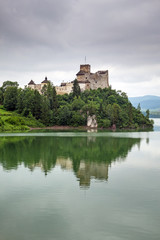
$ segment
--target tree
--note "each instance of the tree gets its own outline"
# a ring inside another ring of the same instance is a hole
[[[87,105],[86,103],[83,108],[83,112],[88,114],[92,116],[97,113],[98,109],[98,104],[97,103],[93,101],[89,101]]]
[[[23,103],[23,115],[26,116],[27,116],[31,113],[33,116],[34,114],[34,99],[35,95],[34,94],[34,90],[33,90],[29,88],[25,88],[24,90]]]
[[[42,90],[42,94],[49,100],[49,106],[51,110],[57,110],[58,103],[57,100],[56,92],[55,88],[51,82],[48,82],[48,84],[43,86]]]
[[[80,111],[76,112],[73,112],[71,120],[71,124],[74,126],[79,126],[86,125],[86,121],[87,122],[85,117],[83,113],[83,116]]]
[[[65,126],[66,125],[70,125],[71,116],[71,112],[68,106],[64,106],[60,108],[59,111],[59,124]]]
[[[0,89],[0,104],[2,104],[3,106],[4,102],[4,96],[5,90],[9,87],[14,87],[18,88],[19,84],[16,82],[9,81],[5,81]]]
[[[40,94],[36,89],[34,92],[34,101],[33,99],[34,103],[33,111],[33,115],[36,119],[40,119],[41,115],[41,106],[42,108],[41,102],[42,98]]]
[[[140,113],[141,109],[140,102],[137,107],[137,109]]]
[[[150,112],[148,108],[146,111],[146,118],[149,119]]]
[[[128,113],[129,119],[129,123],[132,124],[133,120],[133,113],[132,108],[132,104],[129,102],[127,106]]]
[[[43,97],[41,111],[41,119],[42,123],[46,124],[44,125],[49,125],[50,119],[50,115],[49,102],[47,98],[45,97]]]
[[[8,89],[5,90],[4,97],[4,107],[7,109],[5,110],[14,111],[16,109],[17,101],[17,87],[10,87],[12,86],[6,88]]]
[[[72,109],[75,111],[83,109],[82,108],[85,104],[83,100],[79,97],[78,98],[74,98],[73,102],[72,103]]]
[[[111,122],[113,125],[113,111],[111,103],[110,105],[109,103],[106,107],[105,112],[107,117]]]
[[[113,123],[116,124],[118,123],[120,110],[120,106],[118,104],[114,103],[112,107],[113,107]]]
[[[108,103],[111,104],[118,102],[116,101],[116,97],[114,95],[110,95],[108,98]]]
[[[80,97],[81,92],[80,87],[76,78],[73,83],[73,97],[75,97],[76,95],[77,99],[79,95]]]
[[[24,91],[26,91],[22,89],[18,89],[17,94],[17,104],[16,108],[18,112],[18,113],[22,113],[24,108],[24,100],[23,102],[24,98]]]
[[[3,104],[3,99],[4,101],[3,96],[4,98],[2,88],[0,88],[0,104],[4,105]]]
[[[42,95],[47,96],[47,85],[45,84],[42,88],[41,93],[42,91]]]
[[[52,108],[56,113],[58,105],[57,96],[56,90],[54,86],[52,88]]]
[[[4,93],[8,86],[9,87],[14,87],[18,88],[19,84],[17,82],[13,82],[8,80],[8,81],[3,82],[2,89]]]

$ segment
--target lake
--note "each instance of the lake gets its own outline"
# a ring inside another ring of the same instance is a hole
[[[154,130],[156,131],[160,131],[160,118],[152,118],[154,121]]]
[[[156,131],[152,132],[85,132],[52,132],[51,131],[38,133],[0,134],[0,240],[45,240],[102,240],[106,239],[113,240],[160,240],[160,138],[160,132]]]

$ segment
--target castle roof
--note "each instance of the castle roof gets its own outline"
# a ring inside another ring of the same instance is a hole
[[[29,85],[36,85],[32,79],[28,84]]]
[[[86,72],[81,70],[75,75],[79,76],[77,75],[85,75]]]
[[[62,81],[61,86],[66,86],[66,84],[67,83],[63,82]]]
[[[41,83],[49,83],[49,79],[48,81],[47,77],[45,77],[45,81],[44,79]]]

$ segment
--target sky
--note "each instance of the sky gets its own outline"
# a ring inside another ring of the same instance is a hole
[[[109,70],[109,83],[113,89],[125,91],[129,97],[148,95],[155,95],[160,96],[160,1],[158,0],[71,0],[0,0],[0,87],[4,81],[10,80],[19,82],[20,87],[24,87],[32,78],[36,84],[42,82],[46,76],[52,81],[55,86],[60,84],[63,81],[70,81],[74,80],[81,64],[85,64],[85,55],[87,63],[91,65],[91,71],[95,72],[99,70]]]

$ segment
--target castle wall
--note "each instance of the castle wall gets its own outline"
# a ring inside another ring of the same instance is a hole
[[[34,90],[37,90],[41,95],[41,91],[44,85],[46,85],[46,83],[43,83],[39,84],[35,84],[31,85],[31,84],[27,86],[30,88]]]
[[[77,78],[78,82],[84,82],[88,80],[89,80],[91,74],[90,73],[86,73],[82,75],[77,75]]]
[[[91,66],[88,64],[83,64],[85,65],[80,65],[80,70],[77,74],[77,78],[81,91],[101,88],[101,89],[110,87],[109,86],[109,81],[108,70],[104,71],[99,71],[95,73],[91,73],[90,70],[91,70]],[[61,86],[57,86],[55,87],[56,91],[56,93],[61,95],[66,94],[70,94],[72,91],[73,86],[73,82],[68,82],[70,83],[62,83]],[[43,87],[43,86],[47,84],[47,76],[44,81],[40,84],[35,84],[32,80],[28,85],[28,87],[32,88],[30,89],[35,89],[39,91],[40,94]]]
[[[29,84],[31,85],[28,85],[28,87],[34,90],[36,85],[32,84],[34,85]]]
[[[80,86],[81,91],[85,91],[86,89],[86,84],[84,83],[79,83],[79,88]]]
[[[40,94],[43,86],[40,84],[36,84],[35,87],[35,89],[39,91]]]
[[[78,75],[77,78],[78,83],[80,81],[85,81],[85,75]]]
[[[67,83],[63,86],[57,86],[55,87],[56,91],[56,92],[58,95],[69,94],[72,92],[73,84],[74,83]]]
[[[89,64],[84,64],[86,65],[80,65],[80,70],[77,74],[77,79],[79,83],[88,81],[91,83],[87,85],[85,89],[90,89],[107,88],[109,87],[109,83],[108,70],[104,71],[99,71],[95,73],[90,73],[91,68]]]
[[[90,88],[93,89],[104,88],[108,88],[109,86],[108,75],[108,71],[99,71],[94,74],[91,74],[88,80],[90,81]]]

